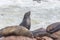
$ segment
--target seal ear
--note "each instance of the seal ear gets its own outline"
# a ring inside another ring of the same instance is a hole
[[[30,30],[31,22],[30,13],[32,12],[29,11],[25,13],[24,16],[23,20],[20,25],[21,26],[25,27],[29,30]]]

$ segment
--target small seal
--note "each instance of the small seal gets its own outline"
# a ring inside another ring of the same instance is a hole
[[[30,16],[31,12],[29,11],[26,13],[25,14],[23,20],[20,25],[21,26],[23,26],[30,30],[31,24],[31,20]]]
[[[30,29],[30,11],[26,13],[25,13],[22,23],[20,25],[12,26],[8,26],[0,30],[0,35],[5,36],[5,37],[8,36],[14,35],[15,36],[22,36],[33,37],[32,31],[31,33],[28,29]],[[2,36],[0,36],[0,37],[1,37]]]
[[[52,34],[60,30],[60,22],[55,22],[57,23],[54,23],[48,26],[46,30],[48,33]]]

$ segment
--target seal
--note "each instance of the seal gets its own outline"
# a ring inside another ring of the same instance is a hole
[[[40,28],[38,29],[37,29],[33,31],[32,32],[35,38],[36,37],[40,35],[42,37],[45,33],[46,35],[46,30],[44,28]]]
[[[60,22],[55,22],[57,23],[54,23],[50,25],[46,28],[46,30],[48,33],[52,34],[60,30]]]
[[[30,30],[31,24],[31,20],[30,16],[31,12],[29,11],[26,13],[25,14],[23,20],[20,25],[21,26],[23,26]]]
[[[1,36],[1,35],[6,37],[7,36],[12,36],[10,35],[18,36],[22,36],[33,37],[32,31],[31,33],[28,29],[30,28],[30,11],[26,13],[25,13],[22,23],[20,25],[12,26],[8,26],[0,30],[0,38]]]
[[[32,37],[33,36],[31,32],[26,28],[22,26],[9,26],[0,30],[0,35],[1,35],[5,37],[14,35],[12,36],[21,36]]]
[[[57,38],[55,36],[50,34],[47,32],[46,33],[46,29],[42,28],[39,28],[39,29],[32,31],[34,37],[39,39],[40,36],[41,38],[45,36],[52,38],[54,40]]]

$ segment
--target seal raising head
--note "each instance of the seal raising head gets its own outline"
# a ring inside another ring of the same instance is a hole
[[[25,14],[23,20],[20,25],[21,26],[23,26],[27,28],[28,29],[30,29],[31,24],[31,20],[30,15],[31,12],[30,11],[26,13]]]

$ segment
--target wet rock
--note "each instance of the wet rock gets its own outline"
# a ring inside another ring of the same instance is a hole
[[[37,40],[35,38],[31,38],[22,36],[11,36],[7,37],[4,37],[0,38],[0,40]]]
[[[46,31],[52,35],[55,35],[53,36],[57,39],[54,40],[60,40],[60,22],[55,22],[57,23],[54,23],[48,26],[46,30]]]

